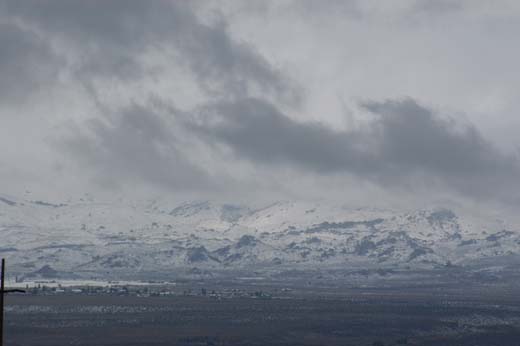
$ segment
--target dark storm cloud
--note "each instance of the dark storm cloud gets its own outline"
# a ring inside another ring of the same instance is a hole
[[[356,170],[369,170],[365,165],[371,165],[368,153],[364,154],[352,148],[356,145],[355,136],[349,136],[318,123],[299,123],[282,114],[275,106],[262,100],[256,99],[244,99],[236,102],[215,104],[210,105],[204,112],[205,118],[203,124],[191,125],[195,129],[210,139],[227,144],[240,156],[256,162],[280,164],[288,162],[313,170],[326,172],[342,170],[349,165]]]
[[[104,77],[117,77],[123,79],[141,78],[152,71],[140,61],[143,53],[152,52],[159,54],[170,54],[168,49],[174,49],[173,56],[177,57],[193,74],[202,88],[211,93],[220,96],[243,96],[256,89],[274,96],[278,95],[288,101],[297,102],[298,90],[275,68],[249,45],[231,38],[224,22],[211,25],[202,23],[187,2],[176,1],[104,0],[83,1],[79,0],[62,1],[52,0],[37,0],[21,1],[11,0],[5,2],[4,10],[12,18],[18,19],[26,25],[37,29],[49,38],[61,40],[69,44],[68,48],[82,56],[78,71],[81,78]]]
[[[87,124],[86,129],[73,131],[67,138],[58,144],[68,153],[77,158],[79,163],[84,167],[95,171],[95,178],[104,184],[117,186],[120,182],[133,181],[145,182],[164,187],[180,190],[189,189],[207,188],[208,178],[205,173],[193,165],[182,152],[178,150],[175,136],[169,124],[160,115],[140,106],[135,105],[104,119],[92,119]]]
[[[442,119],[430,110],[419,105],[410,99],[399,101],[387,101],[382,103],[372,102],[363,104],[364,108],[375,114],[380,115],[377,121],[372,124],[369,134],[377,138],[380,158],[384,161],[408,169],[419,169],[448,176],[483,174],[488,175],[497,169],[510,171],[514,167],[511,161],[500,153],[472,126],[468,125],[460,126],[452,119]]]
[[[32,92],[45,87],[47,81],[56,77],[58,69],[58,62],[50,47],[41,42],[36,34],[28,30],[24,29],[15,23],[8,21],[0,21],[0,99],[5,103],[26,102],[26,96]]]
[[[298,122],[286,116],[269,103],[256,99],[247,99],[242,101],[214,105],[203,112],[203,120],[192,127],[209,141],[216,141],[230,147],[237,156],[259,164],[282,165],[289,163],[303,169],[321,173],[347,173],[383,184],[408,185],[408,179],[418,177],[433,182],[442,182],[466,194],[494,193],[499,195],[510,190],[520,175],[520,170],[517,158],[506,156],[484,139],[477,129],[469,125],[462,126],[451,119],[445,119],[411,99],[366,103],[361,106],[376,115],[376,119],[363,129],[352,131],[337,131],[320,123]]]

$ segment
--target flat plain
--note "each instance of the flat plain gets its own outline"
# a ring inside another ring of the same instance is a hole
[[[380,345],[511,346],[520,344],[520,301],[515,290],[496,290],[492,288],[428,289],[401,289],[367,288],[332,290],[315,289],[311,292],[292,292],[269,298],[251,298],[243,297],[220,299],[204,296],[188,296],[148,297],[95,295],[20,295],[8,297],[6,309],[6,345],[43,346],[82,345],[131,345],[135,346],[170,345],[343,345]]]

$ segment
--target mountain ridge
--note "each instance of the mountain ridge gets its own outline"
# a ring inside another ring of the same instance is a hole
[[[448,208],[436,208],[400,211],[370,207],[354,208],[331,203],[287,201],[273,203],[263,208],[255,209],[246,206],[206,201],[187,202],[176,205],[166,204],[156,201],[141,203],[130,203],[122,201],[101,203],[90,200],[62,203],[26,200],[0,195],[0,256],[7,258],[13,271],[20,273],[33,273],[46,265],[59,272],[107,275],[148,271],[170,272],[182,268],[201,268],[205,270],[242,270],[252,268],[265,268],[271,270],[297,268],[301,269],[332,268],[404,268],[427,269],[449,265],[466,266],[483,259],[520,255],[520,233],[515,226],[508,225],[503,221],[465,215]]]

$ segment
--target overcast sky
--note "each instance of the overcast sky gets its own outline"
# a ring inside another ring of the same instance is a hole
[[[28,194],[49,200],[84,195],[138,198],[161,196],[178,199],[221,199],[248,202],[284,199],[335,199],[351,204],[424,204],[451,201],[469,204],[492,204],[498,208],[520,204],[519,130],[520,90],[520,2],[513,0],[407,0],[385,1],[366,0],[178,1],[100,0],[0,0],[0,192],[18,196]]]

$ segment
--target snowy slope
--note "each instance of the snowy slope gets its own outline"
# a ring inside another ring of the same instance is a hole
[[[218,269],[296,267],[300,268],[405,267],[428,268],[450,264],[467,265],[482,259],[520,254],[520,234],[515,226],[499,220],[491,220],[442,208],[407,211],[386,210],[373,208],[352,208],[321,202],[280,202],[255,210],[245,207],[202,201],[177,205],[156,201],[133,203],[122,201],[102,204],[89,199],[65,203],[52,203],[23,199],[0,195],[0,256],[8,258],[11,269],[19,273],[33,273],[45,265],[62,272],[111,274],[116,272],[171,271],[177,268],[203,268],[209,270]]]

